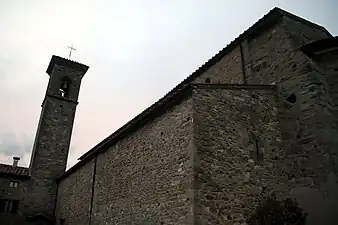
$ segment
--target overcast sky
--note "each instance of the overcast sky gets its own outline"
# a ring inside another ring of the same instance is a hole
[[[21,157],[20,165],[24,166],[28,165],[41,108],[49,76],[45,72],[52,54],[67,58],[68,54],[67,46],[73,44],[77,50],[73,52],[72,59],[91,67],[83,79],[77,110],[68,163],[68,167],[74,164],[80,156],[157,100],[275,6],[279,7],[324,26],[335,36],[338,32],[337,13],[338,1],[332,0],[243,0],[239,1],[227,0],[127,0],[123,1],[83,0],[0,0],[0,163],[12,163],[13,155]]]

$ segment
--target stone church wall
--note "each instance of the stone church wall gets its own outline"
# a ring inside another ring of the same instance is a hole
[[[285,62],[287,60],[288,54],[291,51],[288,38],[286,34],[285,30],[283,26],[283,20],[268,28],[263,32],[258,35],[254,35],[250,36],[247,40],[242,43],[243,49],[243,58],[245,70],[245,75],[247,84],[258,84],[271,85],[276,84],[280,81],[280,77],[286,65]]]
[[[109,149],[97,156],[97,162],[92,219],[92,225],[113,224],[132,224],[136,221],[140,224],[188,224],[190,210],[192,203],[190,192],[190,178],[192,169],[191,161],[192,121],[192,103],[190,97],[153,120],[135,132],[121,140]]]
[[[253,206],[258,199],[259,194],[277,187],[282,178],[280,161],[283,157],[283,152],[280,145],[281,141],[279,126],[276,94],[273,88],[269,87],[260,88],[247,86],[229,87],[220,84],[219,88],[203,86],[193,92],[193,103],[195,111],[195,134],[196,152],[194,168],[196,174],[195,187],[199,190],[196,194],[196,219],[199,224],[231,224],[235,222],[241,224],[245,222],[246,214],[251,211]]]
[[[200,76],[195,79],[194,83],[205,83],[207,79],[209,79],[211,84],[212,83],[216,83],[239,84],[243,84],[244,82],[242,70],[242,64],[240,48],[241,47],[237,46],[231,51],[220,59],[217,63],[208,69]]]
[[[312,42],[327,38],[331,37],[330,36],[327,32],[325,32],[310,24],[306,25],[297,21],[296,21],[291,18],[285,17],[284,20],[287,27],[286,30],[288,31],[292,41],[295,49],[297,49],[304,45],[308,44]]]
[[[259,193],[273,191],[282,196],[291,195],[301,201],[301,206],[312,215],[316,214],[315,207],[325,201],[322,197],[328,188],[325,184],[336,177],[328,179],[329,174],[338,170],[333,168],[334,151],[328,154],[327,140],[323,134],[332,133],[329,123],[336,120],[328,106],[329,94],[321,91],[318,85],[313,93],[313,83],[325,81],[325,76],[315,71],[318,65],[305,56],[299,49],[300,45],[327,37],[326,33],[317,28],[292,21],[285,17],[276,24],[258,35],[252,35],[192,82],[218,84],[215,89],[200,86],[194,91],[193,98],[187,99],[128,136],[97,156],[97,162],[91,219],[91,224],[130,224],[134,221],[144,224],[192,224],[193,215],[204,224],[223,224],[226,220],[241,221],[253,206]],[[61,209],[60,214],[78,218],[89,214],[90,208],[71,205],[79,208],[79,214],[67,214],[68,208]],[[221,84],[277,85],[275,91],[264,86],[254,90],[251,86],[236,88]],[[71,194],[66,197],[58,197],[67,205],[68,199],[75,199]],[[60,188],[65,192],[67,183],[72,181],[63,181]],[[77,179],[79,171],[64,179]],[[317,195],[316,204],[306,203]],[[310,216],[311,224],[315,221],[314,216]],[[257,161],[263,155],[263,163]],[[192,169],[197,172],[193,178]],[[75,197],[80,193],[74,192]]]
[[[90,212],[92,193],[92,185],[93,179],[94,163],[95,159],[88,162],[82,167],[64,179],[60,181],[58,189],[58,193],[56,205],[56,210],[55,214],[57,219],[57,225],[60,219],[64,219],[67,225],[88,225],[90,218]]]

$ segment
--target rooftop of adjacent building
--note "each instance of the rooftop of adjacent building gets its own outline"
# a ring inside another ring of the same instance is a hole
[[[27,177],[29,176],[29,171],[27,167],[24,167],[18,166],[18,161],[21,159],[18,157],[13,157],[13,164],[11,165],[4,164],[0,164],[0,175],[18,176]]]

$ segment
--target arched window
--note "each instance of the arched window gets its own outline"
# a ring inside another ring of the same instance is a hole
[[[61,79],[61,83],[59,88],[58,93],[61,97],[63,97],[67,98],[69,95],[69,90],[71,83],[70,79],[66,77],[65,77]]]

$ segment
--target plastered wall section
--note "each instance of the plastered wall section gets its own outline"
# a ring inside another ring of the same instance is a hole
[[[195,224],[201,225],[212,224],[244,224],[247,217],[252,211],[259,198],[259,195],[272,190],[284,196],[282,168],[280,162],[283,158],[283,152],[280,144],[281,138],[279,127],[277,104],[275,91],[270,88],[264,89],[247,89],[244,85],[242,88],[236,89],[225,87],[205,87],[195,89],[193,95],[195,130],[194,141],[197,149],[194,155],[194,164],[195,178],[194,182],[195,194]],[[263,155],[258,159],[258,151]]]
[[[184,224],[191,224],[192,215],[191,184],[192,167],[190,149],[192,138],[192,98],[187,98],[160,116],[156,117],[141,128],[123,139],[103,153],[98,155],[97,160],[92,220],[92,225],[113,224]]]
[[[86,163],[83,167],[79,168],[76,172],[61,180],[58,186],[58,195],[57,197],[55,214],[56,218],[56,224],[60,224],[60,219],[64,219],[66,225],[88,225],[90,220],[90,212],[92,192],[93,179],[94,163],[95,159],[93,159]]]

